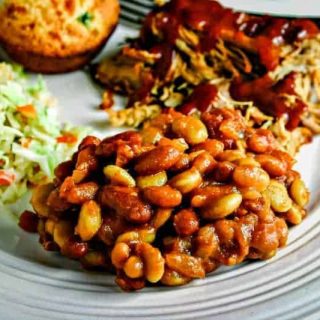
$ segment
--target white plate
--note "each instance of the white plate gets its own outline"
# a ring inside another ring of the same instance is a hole
[[[222,268],[205,279],[193,282],[185,287],[173,288],[147,288],[140,292],[127,294],[120,291],[114,283],[114,277],[106,274],[95,274],[82,271],[76,263],[63,258],[56,254],[45,252],[39,244],[37,236],[28,234],[19,229],[12,215],[1,211],[0,220],[0,320],[27,320],[59,319],[68,320],[129,319],[135,318],[144,319],[236,319],[320,319],[320,250],[319,246],[320,234],[320,211],[316,201],[320,191],[320,180],[318,165],[320,154],[320,139],[316,139],[313,144],[303,148],[299,158],[299,168],[312,192],[311,210],[308,216],[300,226],[291,229],[288,247],[281,250],[275,258],[266,262],[257,262],[247,263],[235,268]],[[85,72],[81,71],[65,75],[45,77],[51,90],[59,99],[61,110],[61,118],[77,124],[94,126],[101,136],[115,132],[105,125],[105,114],[96,107],[100,101],[99,89]],[[114,51],[132,31],[120,26],[109,43],[107,52]],[[18,204],[11,210],[19,212],[23,208]]]

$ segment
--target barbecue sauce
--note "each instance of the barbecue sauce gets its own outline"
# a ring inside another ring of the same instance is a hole
[[[280,59],[280,54],[279,45],[298,41],[313,36],[319,32],[318,27],[312,21],[304,19],[296,19],[294,20],[275,18],[267,16],[254,16],[235,12],[231,9],[225,8],[215,1],[207,0],[172,0],[162,8],[151,13],[146,19],[141,32],[142,45],[145,49],[156,45],[152,30],[154,25],[159,32],[163,43],[170,47],[174,46],[175,42],[179,35],[179,27],[183,26],[193,30],[199,34],[200,41],[199,45],[196,49],[202,52],[207,52],[214,48],[218,39],[233,43],[239,47],[258,54],[262,63],[268,71],[275,69],[279,65]]]

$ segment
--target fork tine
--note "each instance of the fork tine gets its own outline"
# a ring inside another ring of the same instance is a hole
[[[154,2],[150,0],[122,0],[119,2],[124,3],[122,2],[127,3],[132,3],[137,5],[140,6],[152,9],[154,6]]]
[[[142,21],[147,14],[151,11],[154,6],[153,5],[153,1],[145,0],[120,0],[121,6],[121,18],[125,23],[129,23],[131,26],[138,27],[140,26]]]
[[[135,14],[141,17],[143,17],[150,12],[151,9],[150,8],[146,8],[141,6],[138,6],[134,4],[126,2],[127,1],[122,1],[121,4],[122,10],[126,12],[126,13],[130,13]]]

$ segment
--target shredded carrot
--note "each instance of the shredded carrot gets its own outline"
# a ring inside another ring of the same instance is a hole
[[[56,139],[58,143],[60,143],[73,144],[77,142],[78,140],[76,136],[70,133],[67,132],[65,133],[61,136]]]
[[[23,105],[25,106],[21,106],[17,107],[17,111],[21,113],[24,117],[33,119],[36,118],[36,110],[34,106],[32,105]]]

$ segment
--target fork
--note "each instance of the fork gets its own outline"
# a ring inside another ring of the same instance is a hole
[[[120,0],[121,8],[121,13],[120,15],[122,22],[136,28],[139,28],[144,17],[151,11],[154,6],[154,4],[153,0]]]

